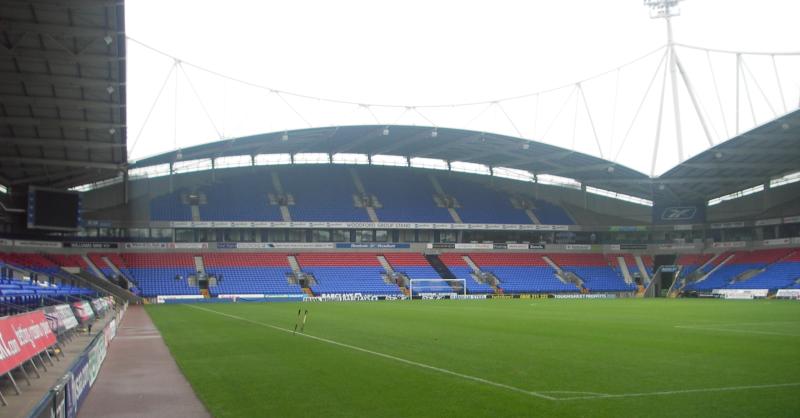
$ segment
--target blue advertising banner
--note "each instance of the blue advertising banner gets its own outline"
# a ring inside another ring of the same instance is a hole
[[[72,377],[68,381],[66,393],[66,400],[67,418],[75,418],[79,408],[89,391],[90,387],[90,371],[88,365],[88,356],[84,353],[76,361],[73,366],[71,371],[67,374]]]
[[[653,207],[652,216],[654,224],[696,224],[705,222],[705,205],[701,204],[673,205],[666,205],[658,204]]]

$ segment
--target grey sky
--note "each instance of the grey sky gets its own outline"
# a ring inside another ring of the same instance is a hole
[[[666,42],[665,22],[651,19],[641,1],[414,1],[392,2],[358,1],[175,1],[139,0],[126,3],[128,36],[190,62],[227,75],[285,91],[356,102],[421,106],[494,100],[568,85],[563,89],[509,102],[433,109],[371,108],[301,99],[227,81],[183,64],[167,78],[174,61],[128,41],[128,95],[129,147],[133,159],[181,147],[217,140],[257,133],[316,126],[395,123],[464,128],[522,136],[618,161],[649,174],[663,73],[653,74],[664,52],[656,53],[633,65],[581,84],[581,93],[575,82],[621,65],[658,48]],[[681,4],[682,16],[672,19],[677,43],[741,51],[800,51],[797,23],[800,2],[788,0],[743,1],[689,0]],[[763,122],[797,106],[800,99],[800,55],[771,58],[745,56],[749,97],[740,83],[740,130]],[[735,56],[682,49],[677,50],[693,84],[716,144],[733,134],[735,114]],[[684,129],[684,159],[709,147],[684,87],[678,90]],[[678,163],[673,111],[667,76],[667,98],[655,175]],[[168,80],[146,126],[144,121],[164,80]],[[715,91],[709,69],[714,70],[718,85]],[[651,79],[655,79],[649,96],[643,95]],[[644,96],[644,103],[637,119],[633,118]],[[777,82],[784,88],[782,99]]]

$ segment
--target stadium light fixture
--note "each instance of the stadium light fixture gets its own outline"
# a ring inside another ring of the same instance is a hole
[[[527,150],[531,147],[530,146],[528,143],[525,143],[522,145],[522,149]]]
[[[108,132],[109,132],[110,135],[114,135],[116,132],[115,128],[111,127],[113,128],[110,128]]]
[[[716,159],[721,159],[723,157],[723,153],[719,151],[717,151],[714,155]]]
[[[106,35],[103,39],[106,44],[106,45],[110,45],[112,43],[113,39],[111,35]]]
[[[436,138],[438,135],[438,133],[437,128],[434,128],[431,132],[431,136],[432,138]]]
[[[668,18],[681,15],[678,5],[682,0],[644,0],[643,4],[651,9],[651,18]]]
[[[658,189],[662,191],[665,190],[665,185],[663,184],[659,184]]]
[[[281,141],[285,142],[288,141],[289,137],[288,132],[284,132],[281,137]]]
[[[388,136],[390,132],[389,128],[388,126],[383,129],[382,134],[384,136]]]
[[[113,94],[115,90],[113,86],[108,86],[106,89],[106,90],[109,95]]]
[[[610,166],[607,168],[607,172],[609,173],[613,173],[615,170],[616,169],[612,166]]]

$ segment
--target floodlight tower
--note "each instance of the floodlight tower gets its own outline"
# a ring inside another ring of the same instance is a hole
[[[671,22],[671,18],[680,15],[680,10],[677,5],[683,0],[643,0],[645,6],[650,7],[650,16],[654,19],[663,19],[666,21],[667,33],[667,49],[668,59],[665,64],[669,69],[672,92],[673,104],[676,127],[676,134],[679,163],[684,161],[683,147],[677,83],[677,57],[675,52],[672,27]],[[662,89],[661,105],[659,111],[658,131],[656,134],[656,142],[652,160],[651,175],[654,172],[660,134],[661,127],[660,127],[663,108],[664,90]]]

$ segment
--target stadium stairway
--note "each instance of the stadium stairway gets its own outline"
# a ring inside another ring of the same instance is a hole
[[[128,290],[122,288],[108,280],[96,276],[87,272],[82,272],[70,276],[77,277],[79,281],[85,283],[89,287],[102,290],[105,293],[111,294],[121,300],[131,303],[141,303],[141,298]]]
[[[81,255],[81,257],[94,275],[100,278],[104,278],[108,279],[101,271],[91,260],[88,256],[84,254],[85,255]]]
[[[634,258],[638,269],[641,276],[644,281],[649,282],[651,278],[650,279],[650,274],[648,270],[645,265],[644,261],[640,255],[635,255]],[[651,267],[652,269],[652,264]]]
[[[359,175],[354,168],[349,168],[348,171],[355,187],[360,196],[369,196]],[[374,207],[370,205],[365,205],[364,208],[367,212],[369,219],[373,222],[380,222],[380,221]]]
[[[565,271],[548,256],[542,256],[542,259],[550,265],[554,269],[556,273],[556,277],[561,281],[566,284],[573,284],[579,289],[581,293],[588,293],[588,291],[585,287],[582,279],[576,274]]]
[[[429,175],[428,177],[434,189],[439,196],[448,196],[446,192],[445,192],[437,178],[433,175]],[[454,207],[448,205],[444,208],[446,208],[450,215],[454,223],[463,223],[462,219]]]
[[[727,255],[707,273],[704,274],[696,280],[689,282],[688,278],[686,285],[702,282],[712,275],[713,273],[723,267],[727,263],[735,257],[735,253],[726,253]],[[710,260],[706,265],[714,264]],[[722,258],[721,257],[715,257],[712,259]]]

